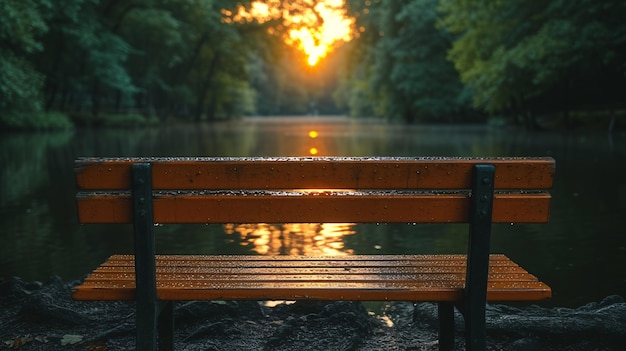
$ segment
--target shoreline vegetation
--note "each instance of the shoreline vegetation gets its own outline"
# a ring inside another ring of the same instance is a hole
[[[438,350],[436,305],[431,303],[391,303],[381,312],[370,312],[359,302],[312,302],[280,303],[272,306],[256,301],[193,301],[177,303],[175,311],[175,342],[178,349],[195,350],[374,350]],[[134,348],[134,302],[85,302],[71,300],[71,289],[77,282],[68,283],[55,276],[45,282],[26,282],[19,278],[10,278],[0,282],[0,349],[47,350],[83,350],[96,351],[127,350]],[[488,350],[568,350],[575,351],[608,350],[622,350],[626,339],[626,304],[621,296],[609,296],[598,302],[592,302],[577,308],[545,308],[534,305],[514,306],[502,304],[489,304],[487,310]],[[456,347],[464,349],[462,317],[457,316]]]
[[[260,120],[286,119],[293,120],[312,118],[328,119],[333,118],[344,118],[367,124],[369,120],[386,121],[382,119],[373,117],[363,117],[359,118],[339,115],[307,115],[247,116],[235,118],[196,122],[171,117],[162,119],[156,116],[147,116],[136,113],[125,114],[121,113],[109,113],[96,116],[89,114],[77,114],[71,115],[61,112],[37,112],[21,118],[16,119],[14,124],[0,126],[0,132],[9,131],[31,132],[72,130],[78,128],[94,128],[99,129],[116,128],[125,129],[159,127],[182,123],[212,123],[245,119],[250,118]],[[573,112],[569,115],[568,127],[564,128],[564,121],[560,118],[554,118],[550,116],[541,117],[537,119],[537,130],[574,130],[620,132],[626,130],[626,111],[581,111]],[[512,123],[505,117],[492,117],[483,122],[456,122],[452,123],[444,122],[442,124],[458,125],[469,124],[473,125],[484,124],[490,127],[512,127],[522,128]],[[398,123],[398,121],[387,121],[391,123]]]

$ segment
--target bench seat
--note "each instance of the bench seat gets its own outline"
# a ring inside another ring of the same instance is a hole
[[[466,274],[465,269],[467,259],[465,255],[370,255],[348,256],[240,256],[156,255],[157,288],[158,300],[217,300],[221,299],[298,300],[423,301],[460,301],[462,297]],[[550,288],[504,255],[492,254],[490,258],[487,297],[488,301],[529,301],[540,300],[550,297]],[[134,255],[114,255],[88,276],[82,285],[75,289],[74,298],[80,300],[135,300],[135,290]]]

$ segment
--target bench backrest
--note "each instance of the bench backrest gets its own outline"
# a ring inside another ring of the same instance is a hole
[[[131,195],[134,177],[137,182],[151,182],[154,223],[252,223],[343,222],[457,223],[470,222],[472,190],[484,183],[491,187],[489,178],[493,177],[493,189],[480,201],[493,203],[492,221],[503,223],[536,223],[548,221],[550,196],[546,190],[552,187],[555,166],[553,158],[105,158],[81,158],[76,161],[76,180],[80,191],[77,198],[80,223],[133,223],[133,203]],[[145,165],[148,179],[139,180],[142,174],[133,175],[132,165]],[[480,165],[486,173],[482,176],[476,165]]]

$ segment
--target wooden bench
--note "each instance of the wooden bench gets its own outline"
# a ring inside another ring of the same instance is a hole
[[[490,254],[491,223],[539,223],[548,221],[550,196],[545,190],[552,186],[555,164],[552,158],[83,158],[76,160],[77,202],[80,223],[132,223],[134,227],[134,255],[114,255],[89,275],[72,293],[76,300],[136,300],[137,350],[173,349],[173,300],[348,300],[371,301],[429,301],[438,303],[440,323],[439,348],[444,350],[454,349],[454,307],[464,315],[467,350],[486,349],[485,301],[534,301],[550,298],[551,289],[502,254]],[[184,256],[156,255],[153,233],[154,223],[331,223],[468,223],[469,243],[467,253],[450,255],[359,255],[343,257],[194,255]]]

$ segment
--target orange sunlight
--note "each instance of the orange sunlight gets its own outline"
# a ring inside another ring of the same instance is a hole
[[[352,28],[354,24],[354,19],[346,16],[345,0],[323,0],[319,1],[311,0],[288,1],[282,0],[252,1],[249,10],[240,5],[236,14],[226,10],[222,11],[226,22],[246,23],[256,21],[263,23],[274,20],[282,20],[282,24],[269,29],[268,32],[272,34],[283,32],[285,43],[300,50],[306,55],[308,65],[314,66],[329,53],[333,50],[335,46],[343,42],[349,42],[352,38]]]
[[[271,224],[261,223],[257,224],[225,224],[226,233],[235,237],[232,241],[239,241],[242,245],[262,255],[298,255],[329,256],[344,256],[353,254],[353,250],[345,247],[343,238],[355,234],[353,223],[309,223]]]

